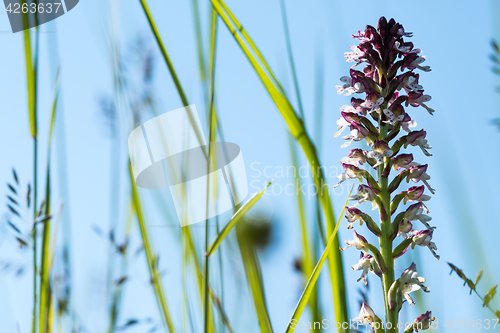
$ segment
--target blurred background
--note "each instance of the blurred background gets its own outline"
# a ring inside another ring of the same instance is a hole
[[[416,306],[403,308],[401,321],[411,321],[426,310],[432,310],[443,332],[446,320],[495,318],[456,276],[451,274],[447,261],[456,264],[472,279],[484,268],[484,274],[478,289],[482,295],[500,281],[497,244],[500,231],[496,209],[499,197],[500,179],[497,174],[500,152],[498,76],[493,71],[491,40],[499,37],[497,19],[500,7],[496,1],[463,2],[443,1],[400,2],[388,1],[286,1],[284,9],[279,1],[229,1],[225,2],[261,51],[295,107],[299,110],[283,21],[283,8],[286,15],[291,47],[306,127],[317,147],[329,187],[337,183],[335,176],[341,172],[340,160],[348,151],[340,148],[342,140],[333,138],[340,107],[351,99],[337,93],[334,87],[350,68],[343,55],[355,41],[350,36],[368,24],[376,26],[379,16],[394,18],[415,36],[410,40],[422,51],[433,72],[421,74],[420,82],[433,100],[428,104],[437,111],[431,118],[423,108],[411,108],[412,117],[427,133],[433,156],[428,158],[414,149],[415,159],[429,164],[430,183],[437,191],[428,205],[436,230],[433,236],[442,260],[437,261],[426,248],[418,248],[396,263],[396,277],[414,260],[432,292],[415,296]],[[54,215],[63,204],[54,245],[53,279],[58,308],[67,312],[55,326],[62,332],[109,332],[113,303],[120,291],[115,331],[140,332],[165,332],[143,250],[140,231],[132,210],[127,138],[134,125],[183,106],[139,0],[81,1],[71,12],[39,27],[38,82],[38,205],[45,193],[47,156],[51,156],[51,204]],[[301,272],[302,240],[297,196],[292,191],[295,181],[290,136],[285,122],[231,33],[219,18],[215,67],[215,102],[224,141],[237,143],[241,148],[247,172],[250,195],[263,189],[270,179],[275,181],[247,215],[245,235],[254,243],[271,324],[276,332],[285,330],[304,287],[304,276]],[[19,196],[25,198],[28,184],[33,184],[33,140],[30,135],[24,41],[23,32],[12,34],[6,13],[0,14],[0,106],[0,176],[2,184],[14,184],[12,169],[16,169]],[[182,233],[168,190],[138,189],[174,327],[180,332],[203,332],[203,316],[194,267],[184,267]],[[199,40],[208,65],[211,5],[209,1],[149,0],[148,5],[189,103],[197,105],[206,136],[209,132],[205,78],[200,73]],[[0,326],[3,332],[30,332],[33,291],[33,253],[18,241],[8,222],[15,221],[21,232],[29,231],[26,206],[16,215],[5,205],[0,216]],[[214,255],[210,276],[234,332],[257,332],[259,325],[234,229]],[[358,262],[359,252],[352,249],[342,252],[350,318],[356,317],[364,293],[376,313],[383,313],[380,286],[374,274],[369,276],[369,288],[356,281],[360,275],[349,267]],[[317,207],[309,164],[300,148],[295,149],[303,186],[303,208],[311,236],[315,234]],[[322,318],[335,320],[326,264],[320,276],[318,292]],[[343,207],[352,183],[330,191],[336,219]],[[190,228],[199,261],[204,253],[205,224],[199,223]],[[47,146],[58,69],[60,86],[50,154]],[[211,240],[233,215],[228,211],[209,223]],[[343,220],[338,232],[341,243],[353,236]],[[300,321],[312,320],[310,310],[305,310]],[[324,244],[312,242],[319,257]],[[500,305],[498,299],[491,304],[497,309]],[[217,315],[217,327],[224,327]],[[128,251],[119,251],[126,242]]]

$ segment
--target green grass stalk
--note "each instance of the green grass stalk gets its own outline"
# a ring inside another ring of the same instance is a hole
[[[49,314],[51,306],[50,287],[50,264],[49,253],[51,230],[51,219],[47,219],[43,224],[43,232],[40,277],[40,294],[39,317],[39,333],[51,333],[50,329],[48,328]],[[51,151],[53,130],[59,94],[59,71],[57,72],[54,88],[54,94],[50,124],[48,142],[46,178],[45,207],[45,216],[49,216],[51,207],[51,181],[50,177],[51,161]]]
[[[164,322],[171,333],[175,332],[172,320],[170,314],[161,279],[161,275],[157,268],[156,262],[156,258],[150,238],[147,225],[143,215],[142,209],[139,196],[132,171],[131,166],[129,162],[129,172],[132,194],[132,199],[139,226],[140,230],[147,262],[151,278],[151,280]]]
[[[35,43],[35,56],[33,60],[32,53],[30,32],[29,29],[28,15],[26,12],[23,16],[25,57],[28,95],[28,109],[31,135],[33,139],[33,224],[36,217],[37,211],[37,163],[38,155],[37,128],[37,76],[38,54],[38,28],[36,28]],[[38,274],[37,259],[37,231],[35,223],[32,230],[33,248],[33,304],[32,327],[32,332],[36,333],[37,309],[37,292],[38,288],[37,283]],[[21,4],[25,4],[25,0],[21,0]]]

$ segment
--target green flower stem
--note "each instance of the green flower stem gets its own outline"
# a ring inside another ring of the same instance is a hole
[[[391,239],[391,215],[390,211],[391,199],[388,183],[388,178],[382,176],[382,172],[390,161],[390,158],[386,157],[384,159],[384,163],[379,166],[378,171],[378,180],[381,191],[379,195],[381,206],[379,206],[381,219],[381,231],[382,235],[379,238],[381,255],[387,270],[382,276],[382,284],[384,295],[384,301],[386,325],[393,326],[390,328],[386,328],[386,333],[397,332],[397,326],[398,314],[397,309],[391,310],[389,306],[388,294],[390,288],[394,281],[393,241]],[[386,126],[380,126],[380,131],[379,140],[385,139],[387,132]],[[386,210],[384,215],[381,210]]]

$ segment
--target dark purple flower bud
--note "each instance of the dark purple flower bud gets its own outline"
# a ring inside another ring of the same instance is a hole
[[[416,318],[413,325],[413,329],[414,329],[416,333],[419,330],[426,330],[432,327],[432,322],[436,319],[431,315],[431,311],[427,311],[426,313],[421,315]]]
[[[425,103],[431,100],[431,96],[429,95],[425,95],[421,92],[418,92],[412,91],[408,93],[408,97],[406,101],[406,106],[410,105],[414,107],[422,106],[423,107],[427,110],[430,115],[431,115],[435,112],[433,108],[428,107]]]
[[[416,163],[413,163],[413,155],[411,154],[400,154],[392,158],[392,163],[394,170],[399,170],[403,168],[407,169],[411,167]]]
[[[362,107],[361,104],[365,102],[365,100],[358,98],[352,97],[351,100],[351,104],[353,107],[359,114],[366,115],[367,113],[370,109],[368,108]]]
[[[407,180],[413,180],[414,182],[418,182],[418,179],[419,181],[421,177],[425,177],[426,171],[428,167],[428,165],[426,164],[424,165],[417,165],[410,167],[410,171],[408,175]]]
[[[369,25],[368,25],[365,30],[365,39],[373,44],[373,45],[376,49],[380,49],[382,46],[382,41],[381,37],[378,33],[375,28]]]
[[[431,70],[429,66],[421,66],[420,64],[424,62],[426,57],[420,56],[416,53],[409,53],[404,57],[403,62],[401,67],[401,71],[407,68],[411,70],[417,68],[426,72],[432,71]]]
[[[431,178],[426,172],[428,166],[427,164],[425,165],[416,165],[411,167],[407,176],[407,181],[408,183],[410,179],[411,180],[416,183],[416,182],[421,181],[424,183],[432,194],[435,194],[435,190],[431,188],[428,182],[426,181]]]
[[[372,79],[375,80],[375,79],[378,75],[378,71],[376,67],[372,66],[371,64],[367,64],[363,69],[363,73],[366,75],[364,76]]]
[[[373,79],[366,77],[364,73],[363,72],[352,69],[350,71],[351,80],[353,88],[353,93],[355,92],[360,93],[370,91],[376,91],[377,89],[376,84],[373,80]]]
[[[353,148],[355,149],[350,149],[348,156],[349,158],[357,160],[360,164],[362,164],[366,162],[366,157],[362,149],[358,148]]]
[[[360,124],[356,123],[352,123],[350,127],[352,132],[352,130],[357,130],[361,136],[365,137],[369,135],[369,131],[364,127]]]
[[[404,144],[405,150],[409,144],[413,144],[414,143],[418,140],[421,139],[425,139],[426,135],[426,131],[422,129],[423,130],[417,131],[413,131],[411,132],[407,135],[405,145]]]
[[[350,124],[358,123],[359,124],[361,120],[361,116],[358,116],[357,114],[350,112],[341,112],[342,117]]]
[[[426,131],[425,130],[421,130],[419,131],[413,131],[409,133],[406,137],[406,140],[404,144],[405,149],[409,145],[416,146],[420,147],[423,153],[427,156],[431,156],[433,155],[429,153],[428,148],[429,150],[433,147],[429,145],[427,140],[425,139],[426,135]]]
[[[413,34],[410,32],[405,32],[404,28],[401,24],[397,23],[393,25],[390,32],[392,36],[399,37],[404,37],[402,36],[408,37],[412,37]]]
[[[409,188],[406,192],[406,195],[404,199],[404,204],[406,204],[409,200],[409,202],[420,201],[418,202],[426,201],[430,200],[430,196],[423,194],[425,190],[425,186],[423,185],[421,186],[413,186]]]
[[[380,69],[383,65],[378,52],[372,49],[367,49],[369,50],[366,50],[364,55],[365,55],[367,61],[376,68]]]
[[[388,24],[386,19],[383,15],[379,20],[377,25],[377,29],[379,33],[382,38],[385,38],[386,34],[387,34]]]

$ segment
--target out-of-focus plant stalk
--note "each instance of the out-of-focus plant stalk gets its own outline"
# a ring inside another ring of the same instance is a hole
[[[175,330],[171,319],[170,314],[161,279],[161,275],[157,268],[157,257],[154,253],[148,230],[143,214],[138,193],[130,163],[129,164],[129,172],[132,195],[132,199],[138,222],[145,252],[148,266],[150,272],[151,280],[162,315],[164,321],[168,328],[169,332],[173,333]]]
[[[30,130],[34,145],[33,150],[33,228],[32,232],[33,246],[33,305],[32,328],[32,333],[36,332],[37,310],[37,295],[38,291],[37,282],[38,275],[37,258],[37,233],[35,221],[37,212],[37,166],[38,153],[37,130],[37,78],[38,56],[38,46],[39,42],[38,27],[35,28],[35,53],[33,61],[28,18],[28,13],[25,13],[21,16],[23,17],[25,57],[26,67],[28,98],[28,105],[30,126]],[[26,3],[25,0],[21,0],[21,6]]]
[[[43,236],[42,243],[41,264],[40,273],[41,277],[40,282],[40,298],[39,321],[39,333],[50,333],[51,331],[48,326],[50,317],[49,314],[51,307],[51,302],[50,271],[51,269],[49,256],[50,252],[49,253],[51,230],[51,219],[47,219],[43,224]],[[58,69],[54,87],[54,94],[49,132],[47,158],[46,182],[45,203],[45,216],[48,217],[51,213],[51,180],[50,176],[51,164],[52,139],[54,123],[55,119],[59,94],[59,71]]]

